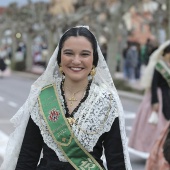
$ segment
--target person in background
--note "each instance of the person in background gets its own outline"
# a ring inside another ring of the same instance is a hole
[[[160,135],[162,131],[164,128],[168,123],[169,118],[165,115],[169,113],[167,113],[167,110],[165,114],[165,108],[169,107],[167,102],[170,101],[169,96],[164,96],[169,94],[168,93],[169,87],[165,78],[163,78],[159,72],[155,70],[155,68],[158,62],[163,60],[162,59],[162,53],[163,55],[167,55],[170,53],[166,50],[170,47],[169,46],[170,41],[167,41],[158,48],[158,49],[153,52],[151,56],[148,64],[141,78],[141,86],[145,89],[145,93],[142,101],[137,112],[137,114],[135,120],[133,124],[131,133],[129,139],[129,144],[130,150],[131,148],[134,153],[139,153],[135,151],[140,151],[142,157],[147,158],[148,158],[150,152],[155,142]],[[160,105],[158,106],[160,107],[156,107],[156,104]],[[159,76],[159,81],[158,79]]]
[[[15,70],[17,70],[21,71],[25,70],[26,66],[26,47],[24,43],[25,42],[19,42],[19,43],[16,49],[15,56]]]
[[[165,123],[165,128],[164,130],[159,137],[155,142],[153,147],[152,148],[148,159],[146,165],[146,170],[168,170],[170,169],[170,165],[169,164],[165,159],[164,154],[163,156],[163,146],[166,138],[169,131],[170,117],[170,69],[170,42],[169,40],[167,45],[163,50],[161,56],[157,62],[155,68],[152,83],[152,102],[153,110],[157,113],[160,108],[161,107],[163,115],[168,122],[167,126]],[[162,99],[162,106],[160,106],[158,97],[156,91],[158,87],[161,89]]]
[[[145,45],[145,53],[143,61],[144,65],[147,65],[149,61],[149,59],[151,55],[158,47],[156,40],[148,39],[147,40],[147,41]]]
[[[132,83],[136,80],[136,69],[138,65],[139,59],[139,52],[137,47],[135,43],[131,43],[126,52],[125,62],[127,75],[127,78],[131,84]]]
[[[140,48],[140,44],[136,42],[135,43],[135,44],[137,48],[137,55],[138,53],[137,57],[138,55],[137,62],[137,66],[135,68],[135,78],[136,80],[140,80],[141,74],[141,63],[142,65],[141,61],[141,57]]]
[[[0,49],[0,77],[3,77],[3,72],[5,71],[7,66],[5,62],[6,52],[4,48],[2,46]]]
[[[87,26],[77,26],[66,31],[62,36],[57,47],[54,52],[45,71],[32,86],[30,94],[26,102],[19,110],[12,120],[16,123],[17,127],[13,134],[10,137],[5,158],[1,168],[1,170],[72,170],[76,169],[93,170],[104,170],[105,167],[101,158],[103,152],[106,158],[106,165],[108,170],[131,170],[131,166],[128,153],[123,114],[123,109],[106,63],[96,39]]]
[[[128,79],[127,66],[126,62],[126,58],[127,52],[131,44],[131,42],[129,41],[126,42],[126,46],[123,50],[122,53],[123,61],[124,59],[123,70],[124,78],[127,79]]]

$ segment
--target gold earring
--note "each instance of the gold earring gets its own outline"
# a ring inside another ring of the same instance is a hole
[[[96,73],[95,66],[93,66],[91,71],[90,74],[92,77],[93,80],[93,76],[94,77]]]
[[[62,75],[63,73],[63,71],[62,66],[59,66],[59,70]]]

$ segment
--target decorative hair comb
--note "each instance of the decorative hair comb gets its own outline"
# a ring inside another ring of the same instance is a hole
[[[83,27],[89,30],[89,26],[87,25],[81,25],[74,27],[77,28]]]

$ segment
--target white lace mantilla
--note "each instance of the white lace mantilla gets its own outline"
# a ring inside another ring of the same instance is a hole
[[[92,152],[93,148],[96,144],[99,138],[103,133],[108,132],[111,128],[113,122],[118,115],[117,106],[114,97],[110,94],[102,87],[100,87],[94,84],[92,84],[90,88],[89,96],[87,98],[74,115],[76,122],[77,123],[72,126],[72,130],[74,134],[81,144],[85,147],[88,152]],[[39,127],[44,141],[51,149],[55,151],[55,152],[59,158],[59,160],[65,162],[67,161],[64,157],[62,153],[55,142],[52,137],[49,133],[47,126],[43,118],[40,113],[39,109],[38,102],[37,102],[31,114],[31,116],[33,120]],[[66,111],[64,107],[64,102],[63,98],[61,94],[60,85],[60,81],[61,80],[57,81],[56,88],[58,92],[61,103],[64,113],[66,113]]]

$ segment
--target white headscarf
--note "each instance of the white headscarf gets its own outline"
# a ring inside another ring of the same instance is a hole
[[[7,147],[6,153],[3,164],[2,163],[1,170],[14,170],[17,162],[18,157],[22,143],[24,135],[28,120],[29,120],[30,114],[36,102],[40,92],[43,87],[49,84],[51,84],[55,83],[56,77],[60,75],[59,72],[57,61],[58,47],[57,47],[54,52],[50,59],[49,63],[44,73],[35,81],[31,87],[31,90],[29,95],[25,103],[24,104],[18,111],[11,120],[11,122],[15,124],[16,128],[14,132],[11,134]],[[120,130],[121,136],[124,155],[126,170],[131,170],[131,166],[129,156],[127,145],[127,139],[125,131],[125,126],[123,108],[118,95],[117,91],[115,87],[110,73],[107,65],[100,49],[99,45],[97,45],[97,50],[99,58],[98,64],[96,68],[96,74],[93,80],[93,82],[101,86],[105,86],[113,95],[116,101],[118,109]],[[86,26],[77,26],[80,27],[84,27],[88,29],[88,27]]]
[[[161,45],[160,46],[160,47],[151,54],[148,65],[147,66],[145,69],[143,74],[141,78],[141,86],[146,89],[150,89],[153,76],[155,66],[159,59],[161,59],[162,55],[163,52],[166,47],[170,44],[170,40],[169,40],[165,42]]]

